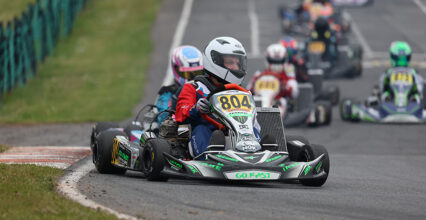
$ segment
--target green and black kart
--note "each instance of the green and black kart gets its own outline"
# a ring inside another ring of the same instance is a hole
[[[279,109],[275,108],[256,108],[251,94],[244,89],[234,84],[228,84],[209,95],[208,99],[212,105],[214,120],[207,115],[203,115],[204,119],[216,126],[218,130],[214,131],[209,145],[204,153],[195,157],[188,146],[191,135],[190,125],[177,125],[171,117],[165,120],[161,125],[158,133],[143,131],[139,143],[130,140],[128,133],[118,129],[104,126],[104,130],[93,134],[94,138],[92,147],[93,151],[93,161],[99,173],[123,173],[127,170],[142,171],[149,181],[164,181],[171,177],[194,179],[241,181],[274,181],[297,182],[309,186],[322,186],[326,181],[328,176],[330,164],[328,152],[323,146],[309,143],[305,138],[294,136],[285,136]],[[262,142],[258,141],[253,132],[256,119],[261,127]]]

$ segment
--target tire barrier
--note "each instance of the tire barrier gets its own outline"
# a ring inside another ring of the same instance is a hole
[[[28,4],[27,9],[21,13],[20,18],[16,17],[11,21],[6,22],[6,27],[0,20],[0,100],[5,93],[10,91],[16,87],[25,85],[28,79],[34,77],[37,73],[37,65],[44,61],[45,57],[52,53],[58,40],[67,36],[71,33],[73,23],[77,15],[84,7],[88,0],[37,0],[35,4]]]

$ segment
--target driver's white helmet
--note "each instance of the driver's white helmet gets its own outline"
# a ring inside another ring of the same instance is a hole
[[[231,37],[217,37],[211,41],[206,47],[204,51],[203,57],[204,61],[204,69],[207,74],[215,76],[217,79],[221,80],[225,83],[234,83],[240,85],[242,82],[246,74],[247,64],[247,57],[245,49],[239,41]],[[233,67],[230,67],[230,63],[223,62],[231,60]]]
[[[265,65],[268,70],[273,72],[280,73],[284,71],[285,64],[287,53],[286,49],[283,45],[279,43],[275,43],[268,46],[266,50]]]

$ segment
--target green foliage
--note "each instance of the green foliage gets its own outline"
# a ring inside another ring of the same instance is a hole
[[[55,49],[54,54],[46,59],[44,63],[39,65],[37,76],[30,80],[26,86],[17,88],[4,96],[0,108],[0,123],[76,122],[99,121],[119,121],[131,116],[132,109],[141,98],[146,71],[149,63],[149,54],[152,48],[150,30],[160,3],[155,0],[128,0],[124,1],[104,0],[102,1],[89,1],[75,21],[71,35],[67,38],[60,41]]]
[[[63,174],[62,170],[54,168],[31,165],[10,165],[0,164],[0,199],[0,219],[116,219],[115,216],[97,210],[93,210],[82,206],[56,193],[56,180]]]

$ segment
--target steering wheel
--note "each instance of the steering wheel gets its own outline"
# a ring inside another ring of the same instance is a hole
[[[248,91],[242,87],[236,84],[226,84],[217,88],[208,95],[207,99],[208,101],[211,97],[213,95],[219,92],[226,90],[237,90],[249,93],[249,91]],[[224,130],[225,128],[225,126],[223,124],[216,121],[206,114],[201,114],[202,118],[208,122],[213,125],[218,129],[220,130]]]

